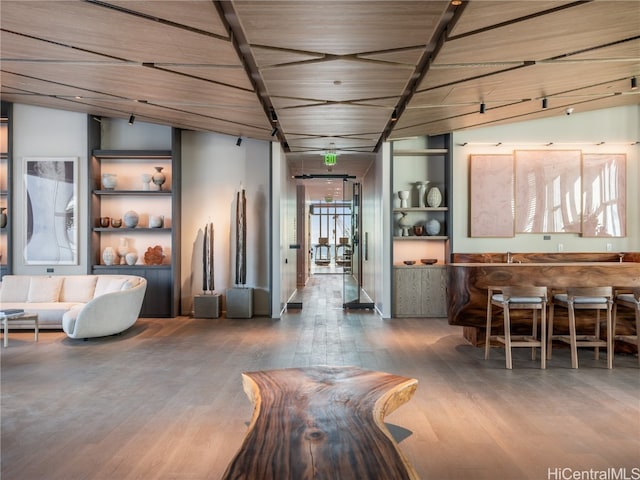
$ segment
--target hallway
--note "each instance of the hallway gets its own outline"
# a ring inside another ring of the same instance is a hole
[[[32,332],[10,331],[8,348],[2,350],[2,479],[32,480],[218,479],[239,447],[253,410],[242,390],[240,374],[244,371],[316,365],[351,365],[414,377],[419,381],[416,397],[387,417],[387,424],[402,450],[422,479],[444,479],[549,479],[549,469],[566,468],[583,470],[627,467],[628,476],[640,457],[640,378],[636,356],[617,355],[611,372],[589,352],[581,352],[580,370],[571,370],[568,351],[557,351],[544,372],[523,348],[514,353],[514,370],[505,370],[503,353],[496,349],[490,361],[484,361],[482,349],[470,346],[462,337],[460,328],[449,326],[444,319],[382,319],[371,311],[342,311],[339,283],[335,275],[317,275],[302,292],[304,309],[288,312],[280,319],[142,319],[122,336],[73,342],[61,332],[44,331],[35,345]]]

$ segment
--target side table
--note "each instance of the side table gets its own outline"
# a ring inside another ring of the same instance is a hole
[[[37,313],[21,312],[21,313],[5,315],[6,314],[0,314],[0,318],[2,322],[3,326],[4,338],[3,346],[6,348],[8,345],[8,332],[9,322],[13,320],[29,320],[34,322],[34,332],[35,342],[38,342],[39,326],[38,317]]]

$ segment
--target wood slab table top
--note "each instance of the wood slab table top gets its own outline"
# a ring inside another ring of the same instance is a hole
[[[418,479],[417,474],[404,457],[383,422],[384,417],[411,399],[417,387],[417,380],[387,373],[365,370],[354,367],[327,367],[322,366],[242,373],[245,392],[254,405],[253,416],[241,448],[227,468],[223,479],[271,479],[276,480],[333,479]]]

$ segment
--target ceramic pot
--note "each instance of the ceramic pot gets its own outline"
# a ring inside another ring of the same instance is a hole
[[[153,175],[152,178],[154,184],[157,185],[159,190],[162,190],[162,186],[165,182],[166,181],[166,177],[164,173],[162,173],[162,171],[164,167],[157,166],[155,167],[156,171]]]
[[[115,250],[111,247],[109,246],[104,249],[102,254],[102,258],[105,265],[112,265],[115,263],[116,259],[116,255]]]
[[[160,215],[149,215],[149,227],[152,228],[160,228],[163,226],[164,220],[164,216]]]
[[[102,174],[102,182],[104,189],[108,190],[112,190],[116,187],[117,183],[117,174],[109,173],[106,173]]]
[[[427,235],[434,236],[439,234],[440,233],[441,225],[439,221],[435,219],[430,219],[426,224],[426,229]]]
[[[438,187],[432,187],[429,191],[427,195],[427,202],[430,207],[438,207],[441,205],[442,201],[442,195]]]
[[[105,228],[109,227],[110,223],[110,218],[108,217],[100,217],[99,221],[100,227]]]
[[[113,218],[111,220],[111,226],[115,228],[119,228],[122,224],[122,219],[118,218],[119,219]]]
[[[128,211],[124,214],[123,219],[124,223],[127,228],[134,228],[137,226],[139,219],[138,213],[132,210],[131,210],[129,211]]]
[[[424,232],[424,228],[423,225],[414,225],[413,228],[413,232],[415,236],[423,236]]]

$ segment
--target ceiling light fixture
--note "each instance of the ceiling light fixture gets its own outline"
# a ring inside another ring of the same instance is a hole
[[[271,121],[272,123],[276,123],[278,121],[277,116],[274,109],[272,107],[271,112]]]
[[[545,109],[548,107],[548,100],[546,97],[542,99],[542,108]]]
[[[237,139],[236,144],[236,146],[240,147],[242,142],[242,138],[240,135]]]
[[[462,0],[451,0],[451,5],[456,6],[458,6],[462,4]]]
[[[637,79],[636,77],[632,77],[631,80],[631,90],[636,90],[638,88]]]
[[[394,109],[392,114],[391,119],[392,122],[396,122],[398,119],[397,111],[398,110]]]
[[[273,137],[276,136],[278,132],[278,128],[276,127],[275,126],[271,132],[271,136]]]
[[[480,105],[480,109],[479,112],[482,114],[484,114],[486,110],[486,106],[484,102],[483,101]]]
[[[129,118],[128,124],[131,125],[133,125],[135,121],[135,118],[134,114],[131,114]]]

